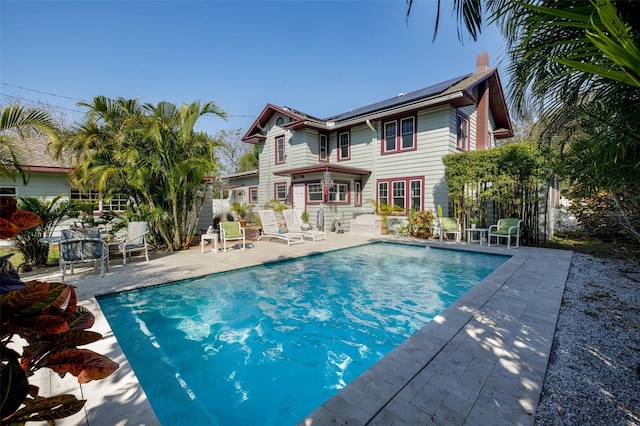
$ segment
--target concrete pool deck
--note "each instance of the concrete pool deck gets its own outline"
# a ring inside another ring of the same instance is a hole
[[[87,347],[109,357],[121,365],[109,378],[79,386],[75,377],[68,375],[63,379],[39,371],[38,384],[42,395],[70,393],[87,400],[84,410],[71,417],[57,421],[57,425],[148,425],[160,424],[100,309],[95,296],[281,260],[383,240],[507,255],[512,257],[497,270],[323,405],[301,420],[300,425],[388,425],[392,424],[493,425],[532,425],[546,370],[565,284],[573,252],[525,247],[508,250],[503,246],[491,247],[394,237],[373,239],[356,235],[331,233],[326,241],[289,246],[280,241],[247,242],[247,250],[232,249],[225,253],[200,252],[199,245],[182,252],[152,255],[149,264],[139,257],[123,266],[121,258],[112,258],[110,271],[102,278],[90,268],[77,268],[75,275],[67,275],[67,282],[76,286],[78,301],[96,315],[96,322],[92,330],[102,333],[105,338]],[[24,274],[21,278],[59,281],[60,275],[56,268],[36,274]]]

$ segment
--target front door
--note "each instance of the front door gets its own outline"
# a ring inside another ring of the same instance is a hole
[[[305,184],[301,183],[293,184],[293,200],[292,204],[293,208],[298,216],[299,217],[306,208],[306,195]]]

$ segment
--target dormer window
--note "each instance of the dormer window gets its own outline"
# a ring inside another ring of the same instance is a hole
[[[281,126],[284,124],[284,120],[283,117],[278,117],[276,121],[276,126]]]

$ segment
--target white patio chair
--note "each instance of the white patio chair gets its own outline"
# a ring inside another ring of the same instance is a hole
[[[507,238],[507,249],[511,249],[511,241],[512,237],[515,238],[515,248],[519,247],[520,237],[521,220],[517,218],[505,218],[498,221],[497,225],[490,225],[488,232],[488,246],[491,246],[491,238],[495,236],[497,246],[500,238]]]
[[[280,231],[274,210],[260,210],[258,212],[261,222],[262,227],[261,234],[258,238],[258,242],[262,238],[266,238],[270,239],[274,238],[286,241],[288,245],[305,242],[302,234],[297,232],[284,232]]]
[[[301,223],[296,211],[288,209],[281,212],[285,220],[287,228],[289,232],[300,233],[304,237],[310,238],[314,242],[318,240],[326,240],[326,232],[311,229],[307,230],[304,230]]]
[[[148,222],[129,222],[127,229],[127,233],[125,237],[125,240],[118,245],[118,250],[123,254],[123,265],[126,265],[127,253],[131,259],[131,253],[134,252],[144,251],[146,260],[149,263],[148,248],[146,239],[146,235],[150,233]]]
[[[242,241],[242,250],[245,250],[246,239],[245,238],[245,229],[241,227],[240,222],[220,222],[219,227],[220,232],[220,236],[223,246],[223,252],[227,252],[227,241]]]

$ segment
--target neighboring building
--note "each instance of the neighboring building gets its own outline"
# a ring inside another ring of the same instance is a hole
[[[251,202],[262,206],[275,198],[299,211],[306,210],[313,218],[321,206],[328,220],[347,219],[374,210],[367,200],[399,205],[407,212],[412,208],[418,210],[435,209],[440,204],[448,215],[448,192],[444,177],[445,169],[441,159],[444,155],[463,151],[489,149],[496,146],[496,140],[513,136],[512,127],[497,69],[489,67],[489,56],[485,53],[477,56],[475,72],[325,119],[320,119],[290,108],[268,104],[243,137],[244,143],[260,144],[259,182],[257,188],[257,199]]]
[[[40,197],[48,201],[60,195],[63,200],[95,201],[98,211],[112,210],[125,211],[128,198],[115,196],[110,200],[103,200],[97,191],[83,191],[71,185],[69,179],[69,175],[74,169],[71,161],[56,160],[50,152],[50,138],[46,137],[29,138],[24,140],[26,151],[30,153],[26,158],[29,170],[30,179],[26,186],[20,177],[13,181],[0,177],[0,196]]]
[[[71,197],[71,187],[68,178],[68,174],[73,171],[72,166],[64,162],[55,160],[49,153],[49,146],[50,138],[46,137],[31,138],[24,140],[25,150],[28,154],[26,159],[30,165],[29,170],[30,179],[26,186],[20,177],[13,181],[0,177],[0,196],[17,196],[44,197],[50,200],[56,196],[61,195],[67,198]]]

